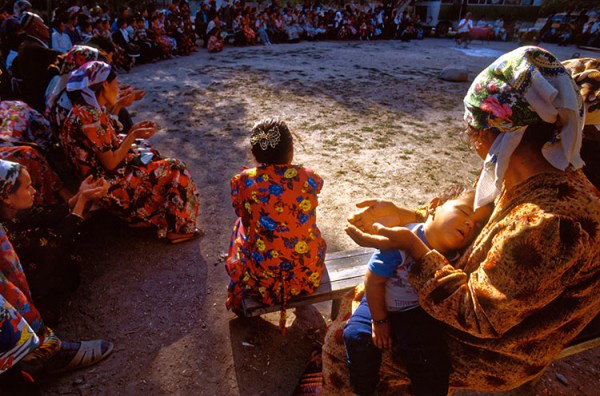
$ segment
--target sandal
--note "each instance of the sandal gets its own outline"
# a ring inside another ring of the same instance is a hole
[[[94,340],[92,341],[82,341],[77,343],[69,342],[63,342],[60,350],[57,355],[48,361],[45,366],[47,372],[53,374],[76,370],[96,364],[112,353],[114,345],[110,342],[102,340]]]
[[[172,234],[178,236],[170,238],[167,235],[167,238],[170,244],[176,244],[184,242],[193,240],[201,237],[204,236],[204,232],[202,229],[196,228],[194,232],[193,233],[185,234]]]

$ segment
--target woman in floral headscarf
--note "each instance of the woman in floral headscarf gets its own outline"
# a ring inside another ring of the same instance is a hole
[[[106,178],[110,184],[109,194],[100,201],[101,205],[135,226],[155,227],[159,237],[166,238],[172,243],[182,242],[201,236],[203,232],[196,227],[199,206],[196,186],[186,165],[178,159],[161,157],[157,151],[134,146],[136,139],[149,139],[156,131],[156,125],[148,120],[133,125],[128,135],[122,139],[117,135],[109,117],[103,107],[115,104],[119,91],[118,79],[111,66],[102,62],[96,61],[87,63],[71,74],[67,87],[73,107],[61,130],[60,140],[67,156],[82,178],[91,175]]]
[[[72,106],[66,94],[66,87],[70,74],[84,64],[88,62],[98,60],[99,56],[98,49],[83,45],[75,45],[65,54],[59,75],[55,76],[48,85],[46,92],[46,116],[50,121],[53,130],[58,132],[64,120],[70,111]]]
[[[358,204],[365,209],[351,217],[347,233],[361,245],[379,247],[380,242],[407,251],[418,262],[411,268],[410,281],[418,292],[423,309],[446,326],[446,341],[452,365],[450,387],[489,390],[505,390],[515,388],[540,374],[560,352],[600,311],[600,207],[599,194],[579,169],[583,164],[579,154],[585,109],[577,88],[567,71],[553,55],[537,47],[523,47],[501,56],[476,78],[464,100],[467,134],[479,156],[485,161],[476,192],[476,207],[493,201],[496,205],[489,222],[456,264],[452,265],[440,254],[407,235],[399,225],[415,221],[415,214],[399,208],[390,202],[375,200]],[[351,394],[342,335],[345,314],[340,316],[327,333],[323,356],[323,381],[326,394]],[[408,384],[405,367],[384,353],[378,394],[396,394]],[[375,221],[383,222],[387,227],[372,227]]]

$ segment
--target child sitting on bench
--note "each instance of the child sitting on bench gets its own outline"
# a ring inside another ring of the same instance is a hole
[[[245,170],[231,179],[231,195],[234,209],[239,217],[235,223],[226,264],[226,268],[231,280],[228,289],[227,308],[243,317],[242,300],[250,296],[270,306],[282,304],[280,327],[284,332],[286,303],[293,296],[303,293],[311,293],[319,286],[324,265],[326,244],[316,223],[317,196],[323,185],[322,178],[309,169],[293,164],[293,142],[292,135],[286,123],[277,119],[264,119],[252,127],[250,139],[252,153],[260,166]]]
[[[379,372],[381,361],[381,350],[390,349],[406,363],[414,395],[447,395],[450,368],[439,323],[419,307],[417,292],[408,281],[408,275],[414,260],[403,250],[378,250],[370,259],[365,279],[365,297],[344,328],[344,339],[346,346],[351,382],[355,392],[361,396],[374,395],[379,379]],[[425,223],[415,223],[407,226],[406,232],[413,233],[431,248],[443,254],[452,262],[460,257],[459,252],[473,241],[490,216],[492,210],[488,205],[473,211],[474,190],[460,186],[451,186],[439,197],[433,199],[428,206],[429,215]],[[386,235],[398,230],[382,228],[378,235]],[[381,247],[385,247],[386,237],[380,237]]]

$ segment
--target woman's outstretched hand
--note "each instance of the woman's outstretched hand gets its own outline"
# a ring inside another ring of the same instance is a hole
[[[355,241],[358,245],[366,247],[371,247],[382,250],[397,249],[402,249],[402,239],[403,235],[407,235],[403,231],[405,230],[412,235],[412,232],[406,228],[402,227],[398,227],[386,229],[387,230],[396,230],[392,233],[394,237],[393,239],[385,235],[380,235],[378,230],[384,228],[381,224],[375,223],[371,226],[372,232],[366,232],[351,224],[347,225],[345,229],[348,236]]]
[[[381,250],[403,250],[417,261],[430,250],[421,240],[421,239],[408,228],[399,226],[395,227],[386,227],[378,223],[373,223],[372,228],[374,233],[365,232],[351,224],[347,225],[345,229],[346,233],[360,246],[375,248]]]
[[[149,121],[142,121],[135,124],[131,127],[130,134],[133,134],[137,138],[144,139],[148,139],[156,133],[157,129],[156,123]]]
[[[396,205],[391,201],[378,199],[369,199],[355,204],[360,210],[348,217],[348,222],[360,230],[369,233],[376,233],[372,226],[377,223],[387,227],[391,227],[409,224],[417,220],[414,212],[407,209],[401,208]]]

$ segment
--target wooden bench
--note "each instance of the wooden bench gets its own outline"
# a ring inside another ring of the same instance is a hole
[[[288,308],[292,308],[326,301],[333,300],[331,315],[332,320],[336,318],[338,313],[342,297],[351,290],[363,281],[367,266],[368,261],[373,252],[373,249],[358,249],[356,250],[344,251],[332,253],[327,255],[325,263],[326,268],[323,272],[320,286],[311,295],[300,295],[293,298],[288,302]],[[246,317],[258,316],[267,313],[281,310],[281,305],[271,306],[267,306],[253,299],[246,298],[243,302],[243,312]]]
[[[332,300],[331,320],[334,320],[338,315],[342,297],[348,292],[363,281],[369,259],[374,249],[364,249],[345,251],[328,254],[325,262],[326,267],[323,273],[321,284],[313,294],[296,296],[288,302],[288,308],[292,308],[327,301]],[[557,359],[559,359],[600,346],[600,314],[561,352]],[[253,299],[244,299],[243,304],[243,312],[246,317],[258,316],[263,314],[280,310],[282,306],[267,306]]]

